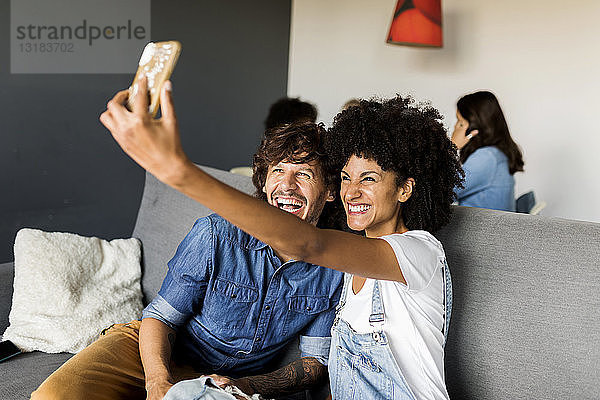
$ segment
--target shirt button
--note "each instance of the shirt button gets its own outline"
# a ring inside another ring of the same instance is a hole
[[[256,338],[256,342],[260,342],[262,339],[260,336]]]
[[[236,298],[237,296],[237,294],[233,293],[235,294],[231,294],[231,298]]]
[[[266,305],[265,308],[266,310],[270,310],[271,306],[270,308],[270,305]]]
[[[307,306],[306,309],[307,311],[311,311],[312,308],[309,306]]]

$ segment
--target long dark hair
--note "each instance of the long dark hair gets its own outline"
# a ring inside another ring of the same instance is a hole
[[[457,103],[458,112],[469,122],[469,130],[477,129],[480,132],[472,138],[460,151],[460,160],[463,164],[470,155],[480,147],[489,146],[494,146],[501,150],[508,158],[509,169],[510,175],[523,170],[524,164],[522,154],[518,146],[511,137],[508,126],[499,103],[494,94],[488,91],[479,91],[460,98]]]

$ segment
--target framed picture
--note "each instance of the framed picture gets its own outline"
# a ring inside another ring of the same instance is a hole
[[[442,32],[442,23],[441,0],[398,0],[388,35],[387,42],[394,44],[433,47],[443,47]]]

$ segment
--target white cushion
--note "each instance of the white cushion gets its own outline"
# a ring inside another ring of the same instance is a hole
[[[67,352],[76,353],[95,340],[103,329],[114,323],[126,322],[140,317],[143,306],[140,280],[141,276],[140,258],[141,252],[140,242],[136,239],[116,239],[109,242],[98,238],[81,236],[69,233],[52,233],[26,228],[17,233],[14,247],[15,263],[14,294],[9,319],[10,324],[3,336],[3,340],[10,340],[24,351],[38,350],[49,353]]]

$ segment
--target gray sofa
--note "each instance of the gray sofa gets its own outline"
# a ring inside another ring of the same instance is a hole
[[[446,380],[451,399],[600,399],[600,258],[600,224],[460,207],[455,207],[452,223],[436,234],[444,245],[453,277],[454,291],[454,307],[446,352]],[[197,218],[208,213],[207,209],[160,183],[148,174],[133,236],[141,239],[143,246],[143,289],[146,302],[157,293],[166,270],[166,262],[172,255],[177,245]],[[19,356],[0,364],[0,399],[25,399],[54,370],[69,358],[70,354],[47,354],[36,352]],[[0,264],[0,333],[7,327],[12,294],[13,264]],[[253,192],[253,187],[249,178],[207,168],[210,173],[229,184],[247,192]],[[290,346],[287,358],[294,357],[294,346]]]

